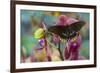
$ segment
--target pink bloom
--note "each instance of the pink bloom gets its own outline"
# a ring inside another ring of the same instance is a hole
[[[60,25],[66,25],[67,19],[68,18],[64,15],[60,15],[62,16],[59,16],[57,24]]]
[[[74,23],[79,21],[73,18],[67,17],[66,15],[62,15],[60,16],[59,16],[57,24],[60,25],[66,26],[67,25],[72,25],[70,24]]]
[[[64,50],[64,59],[68,60],[67,59],[73,60],[77,60],[79,56],[79,49],[81,45],[81,37],[82,36],[78,35],[75,41],[72,41],[70,38],[67,43],[68,44],[66,48]]]

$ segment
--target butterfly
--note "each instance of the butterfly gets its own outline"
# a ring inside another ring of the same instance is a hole
[[[81,21],[73,23],[70,25],[62,26],[60,25],[52,26],[48,28],[48,31],[55,34],[59,35],[61,38],[66,39],[72,38],[76,36],[77,34],[85,24],[85,22],[84,21]]]

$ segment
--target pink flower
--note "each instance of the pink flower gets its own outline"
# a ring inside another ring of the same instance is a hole
[[[62,26],[71,25],[73,23],[78,22],[79,21],[73,18],[67,17],[66,15],[62,15],[60,16],[59,16],[58,20],[57,25],[64,25]]]
[[[67,46],[64,50],[64,58],[65,60],[69,59],[72,60],[77,60],[79,56],[79,52],[81,44],[81,36],[79,34],[76,38],[76,40],[74,41],[71,39],[69,39],[67,43],[68,45]]]
[[[61,15],[58,19],[58,20],[57,24],[60,25],[66,25],[67,19],[68,18],[64,15]]]

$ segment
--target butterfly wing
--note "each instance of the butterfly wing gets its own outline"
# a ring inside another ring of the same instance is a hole
[[[48,28],[48,31],[55,34],[59,35],[59,36],[64,39],[71,38],[72,38],[77,35],[76,34],[79,30],[80,32],[80,29],[84,26],[85,22],[84,21],[80,21],[75,23],[74,23],[68,26],[59,26],[61,25],[57,26],[52,26]]]
[[[78,21],[80,22],[76,22],[70,25],[69,29],[75,31],[76,32],[80,31],[80,30],[85,24],[85,22],[83,21]]]
[[[85,24],[85,22],[83,21],[78,21],[80,22],[76,22],[68,26],[65,27],[67,27],[66,31],[68,35],[67,39],[68,38],[74,38],[72,37],[76,36],[77,32],[81,30],[81,29]]]
[[[66,38],[68,35],[66,31],[67,27],[63,26],[52,26],[48,28],[49,33],[50,32],[58,35],[62,38],[66,39]]]

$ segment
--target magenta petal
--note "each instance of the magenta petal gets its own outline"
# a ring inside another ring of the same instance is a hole
[[[81,37],[82,36],[78,35],[76,41],[73,41],[69,40],[68,42],[70,49],[75,49],[73,50],[78,49],[79,49],[81,44]]]
[[[64,58],[66,61],[69,57],[69,53],[67,47],[64,49]]]
[[[71,52],[72,54],[71,53],[71,58],[69,59],[74,60],[78,60],[79,54],[79,50],[78,49],[73,52]]]

